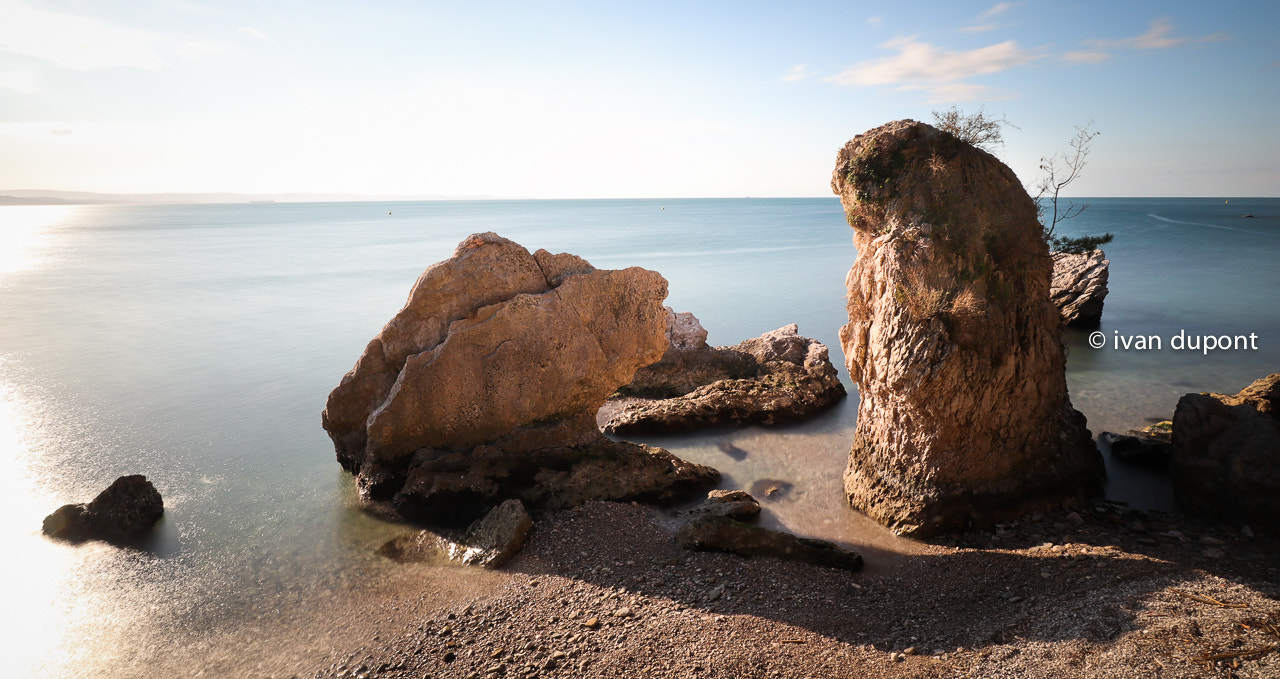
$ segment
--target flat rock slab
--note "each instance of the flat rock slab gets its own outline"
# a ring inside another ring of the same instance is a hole
[[[630,400],[612,413],[602,426],[603,431],[616,434],[681,432],[716,426],[755,424],[770,426],[803,421],[830,408],[848,395],[829,359],[827,347],[818,341],[798,335],[798,326],[792,324],[733,346],[698,351],[673,361],[670,350],[663,360],[672,363],[659,375],[647,375],[643,390],[633,387],[621,390],[620,394],[663,393],[663,384],[672,392],[697,384],[693,390],[674,397],[650,400]],[[734,366],[731,372],[723,366]]]

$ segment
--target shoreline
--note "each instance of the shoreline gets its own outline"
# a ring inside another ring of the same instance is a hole
[[[1047,513],[1036,520],[919,544],[919,553],[900,554],[865,548],[866,571],[853,573],[766,558],[679,550],[672,541],[673,520],[649,506],[597,502],[538,521],[523,552],[494,576],[492,591],[435,605],[391,607],[386,618],[297,675],[319,677],[598,677],[1025,676],[1204,676],[1204,666],[1193,659],[1236,649],[1234,676],[1276,676],[1280,671],[1280,652],[1258,651],[1280,642],[1260,626],[1239,626],[1268,617],[1280,623],[1280,573],[1268,556],[1280,553],[1275,535],[1245,533],[1239,525],[1155,512],[1140,512],[1102,501],[1080,511]]]

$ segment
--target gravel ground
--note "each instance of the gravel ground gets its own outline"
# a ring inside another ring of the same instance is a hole
[[[523,552],[507,565],[483,594],[424,605],[384,604],[375,627],[296,676],[359,677],[1280,677],[1280,545],[1272,534],[1258,534],[1240,525],[1133,511],[1105,501],[1080,512],[1051,513],[930,544],[914,543],[908,553],[866,550],[867,570],[853,573],[765,558],[682,551],[673,545],[674,521],[651,507],[597,502],[538,521]]]

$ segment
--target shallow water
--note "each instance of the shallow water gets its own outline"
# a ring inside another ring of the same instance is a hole
[[[415,277],[471,232],[494,230],[528,247],[575,252],[599,267],[643,266],[661,271],[671,284],[668,304],[699,316],[715,344],[730,344],[789,323],[826,343],[840,364],[836,331],[844,321],[844,276],[856,253],[836,199],[658,201],[546,201],[324,204],[0,207],[0,501],[6,517],[0,531],[12,595],[0,616],[7,667],[39,676],[131,676],[160,668],[254,668],[264,657],[236,657],[236,649],[276,647],[271,635],[294,629],[300,650],[322,645],[331,620],[354,616],[367,601],[426,579],[430,591],[485,587],[483,577],[461,571],[433,575],[386,564],[371,549],[402,529],[361,514],[318,418],[326,396],[384,322],[400,307]],[[1129,334],[1258,333],[1259,351],[1200,354],[1089,349],[1085,332],[1068,332],[1070,394],[1095,429],[1125,430],[1170,415],[1178,396],[1192,390],[1234,391],[1277,367],[1280,200],[1098,200],[1071,228],[1086,232],[1113,230],[1111,291],[1101,330]],[[747,488],[759,481],[782,480],[776,499],[765,499],[766,521],[866,549],[910,551],[912,547],[845,509],[839,490],[857,406],[855,397],[807,425],[645,439],[725,471],[727,482]],[[39,534],[40,519],[62,503],[87,501],[120,474],[145,473],[165,496],[166,515],[146,551],[52,543]],[[1168,492],[1113,464],[1110,494],[1143,506],[1168,506]],[[722,451],[722,442],[747,453],[740,461]]]

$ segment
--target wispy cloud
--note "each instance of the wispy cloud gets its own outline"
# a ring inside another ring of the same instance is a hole
[[[1061,55],[1061,60],[1070,64],[1094,64],[1109,60],[1113,51],[1126,50],[1141,50],[1146,51],[1168,49],[1198,43],[1213,42],[1231,39],[1227,33],[1220,32],[1198,37],[1176,35],[1172,22],[1166,18],[1151,20],[1147,31],[1141,34],[1121,39],[1092,39],[1083,41],[1090,48],[1085,50],[1069,51]]]
[[[1148,50],[1165,49],[1193,43],[1219,41],[1229,39],[1229,35],[1223,32],[1198,37],[1184,36],[1175,36],[1172,22],[1166,18],[1152,20],[1146,33],[1127,38],[1119,39],[1102,39],[1086,40],[1085,43],[1097,49],[1133,49]]]
[[[1003,14],[1016,5],[1016,3],[1008,2],[999,2],[994,5],[975,18],[973,23],[957,30],[964,32],[984,32],[1007,26],[1009,24],[1002,24],[994,22],[993,19]]]
[[[270,40],[269,36],[264,32],[259,29],[251,27],[241,27],[236,30],[239,33],[262,40]]]
[[[817,74],[817,71],[811,70],[807,67],[807,64],[798,64],[790,68],[787,74],[782,77],[783,82],[794,82],[810,78]]]
[[[1100,63],[1109,59],[1110,53],[1099,51],[1083,50],[1081,51],[1071,51],[1064,53],[1061,57],[1062,60],[1071,64],[1093,64]]]
[[[0,25],[0,52],[38,58],[66,68],[81,70],[122,67],[155,70],[163,68],[171,62],[172,57],[197,58],[222,52],[221,46],[205,41],[191,40],[112,24],[92,17],[61,13],[30,6],[14,0],[0,0],[0,15],[6,18]]]
[[[1036,52],[1022,49],[1012,40],[968,51],[947,50],[928,43],[916,41],[917,36],[896,39],[882,44],[882,48],[899,50],[896,56],[858,62],[840,73],[823,80],[850,87],[885,86],[896,85],[898,90],[924,90],[930,92],[930,103],[944,103],[990,97],[994,91],[988,87],[966,82],[969,78],[1001,72],[1026,64],[1044,56]]]
[[[881,28],[884,22],[883,17],[877,15],[877,16],[868,17],[867,22],[871,27],[876,28]]]
[[[7,89],[12,90],[21,94],[30,94],[36,91],[37,87],[36,83],[37,77],[34,72],[27,70],[0,72],[0,89]]]

